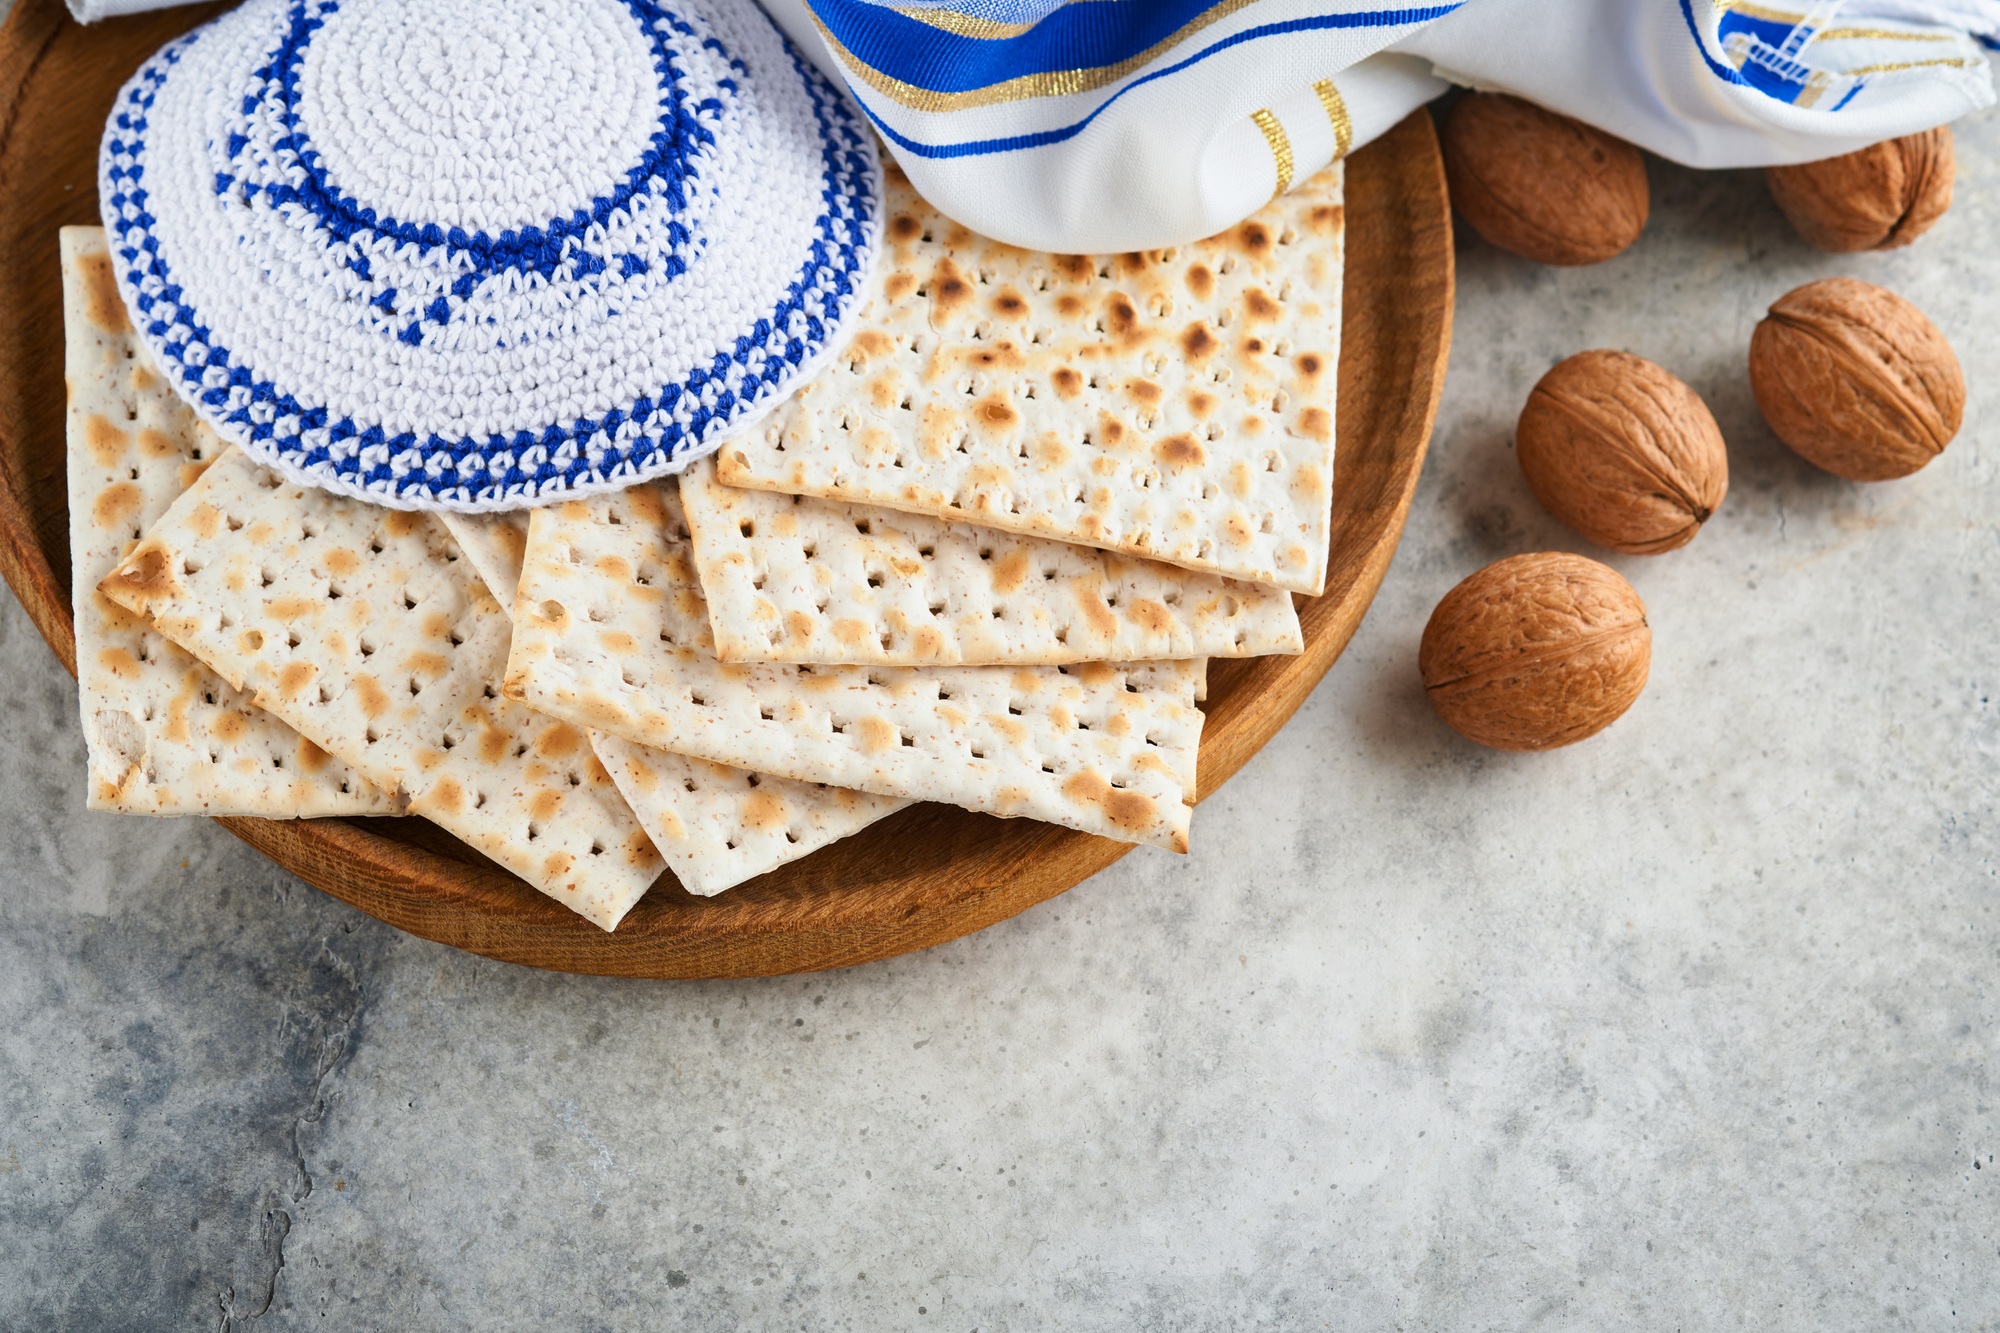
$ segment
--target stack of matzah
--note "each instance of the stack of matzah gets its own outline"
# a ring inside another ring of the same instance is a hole
[[[72,500],[77,536],[79,654],[96,653],[82,681],[95,799],[127,809],[313,814],[408,806],[609,929],[666,865],[691,892],[717,893],[924,799],[1185,851],[1193,805],[1206,658],[1300,651],[1292,593],[1317,593],[1326,575],[1339,317],[1341,208],[1338,170],[1311,181],[1228,234],[1177,250],[1099,259],[1031,254],[978,239],[930,210],[890,171],[885,252],[861,334],[760,429],[673,481],[512,515],[431,517],[383,510],[286,482],[182,423],[173,451],[156,448],[128,401],[142,384],[156,414],[178,407],[120,341],[117,299],[85,282],[88,236],[66,234],[71,280]],[[192,721],[173,701],[186,687],[208,702]],[[225,779],[247,757],[263,787]],[[207,786],[180,779],[211,751]],[[125,414],[118,441],[95,422]],[[129,686],[122,651],[146,668]]]
[[[89,765],[88,807],[153,815],[252,815],[272,818],[397,813],[397,799],[261,709],[148,623],[100,594],[96,586],[225,447],[172,392],[133,333],[116,286],[102,229],[71,227],[62,231],[68,419],[67,467],[77,671]]]

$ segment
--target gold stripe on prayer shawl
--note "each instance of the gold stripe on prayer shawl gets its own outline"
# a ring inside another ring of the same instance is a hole
[[[944,92],[924,88],[892,77],[863,62],[842,44],[815,15],[814,24],[837,58],[858,79],[877,92],[907,108],[923,112],[949,112],[1043,97],[1067,96],[1101,89],[1124,79],[1201,30],[1249,6],[1256,0],[1220,0],[1172,34],[1129,58],[1107,65],[1052,71],[1028,75],[961,92]]]
[[[1343,160],[1352,148],[1353,129],[1350,115],[1343,99],[1331,79],[1323,79],[1313,85],[1315,91],[1332,127],[1336,142],[1334,160]]]
[[[1941,58],[1929,60],[1876,64],[1836,72],[1855,77],[1909,69],[1946,66],[1967,68],[1981,62],[1960,58]]]
[[[1005,40],[1030,31],[1034,25],[1029,23],[1007,23],[940,8],[895,7],[893,13],[955,35],[981,40]]]
[[[1276,187],[1273,194],[1281,195],[1287,192],[1292,184],[1295,165],[1293,150],[1288,136],[1278,118],[1266,107],[1255,112],[1251,118],[1262,133],[1273,155],[1276,171]]]

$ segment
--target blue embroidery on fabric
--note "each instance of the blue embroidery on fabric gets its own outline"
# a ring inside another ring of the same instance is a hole
[[[1740,86],[1748,86],[1748,81],[1736,70],[1712,55],[1694,17],[1689,0],[1680,0],[1680,8],[1690,35],[1702,59],[1713,74],[1727,82]]]
[[[1701,35],[1688,0],[1681,0],[1681,12],[1706,64],[1719,77],[1740,86],[1750,87],[1776,100],[1795,105],[1809,88],[1835,86],[1844,79],[1848,86],[1827,110],[1837,113],[1853,101],[1868,84],[1867,77],[1819,70],[1795,57],[1810,40],[1815,30],[1787,20],[1733,10],[1724,11],[1717,22],[1717,40],[1741,62],[1735,68],[1712,57]]]
[[[1801,62],[1784,57],[1781,52],[1789,44],[1795,48],[1813,32],[1792,22],[1729,10],[1720,15],[1716,35],[1725,50],[1730,50],[1730,38],[1738,38],[1738,49],[1745,57],[1738,66],[1741,82],[1780,102],[1793,103],[1804,93],[1815,71]]]
[[[105,174],[119,257],[142,319],[193,398],[295,467],[370,488],[391,487],[393,496],[483,500],[528,496],[660,470],[688,445],[780,385],[823,345],[828,332],[808,299],[818,292],[833,312],[853,310],[866,266],[874,211],[871,158],[859,126],[829,100],[831,93],[788,42],[786,53],[811,102],[824,166],[822,205],[809,255],[772,310],[712,364],[602,417],[479,439],[397,434],[344,417],[330,424],[325,406],[307,407],[231,360],[229,348],[213,344],[197,312],[183,303],[155,234],[143,182],[148,110],[169,72],[201,32],[161,50],[140,72],[113,122],[119,137],[107,137]],[[525,265],[549,277],[565,259],[561,243],[602,221],[598,205],[545,227],[495,238],[380,218],[312,178],[319,164],[295,121],[297,50],[288,52],[287,135],[279,140],[306,170],[307,186],[264,185],[265,206],[298,203],[343,242],[362,229],[426,248],[448,247],[474,261],[474,271],[456,279],[451,295],[463,300],[495,269]],[[671,145],[682,157],[671,160],[655,136],[660,163],[678,162],[712,139],[708,128],[676,104],[662,128],[695,136],[698,142]],[[698,34],[685,20],[648,0],[623,0],[658,43],[655,23],[690,39]],[[425,321],[448,321],[451,304],[440,296],[393,336],[403,343],[422,344]],[[674,221],[662,270],[669,279],[687,272],[680,253],[699,239]],[[578,245],[568,248],[569,265],[580,274],[602,272],[607,261]],[[644,257],[617,255],[625,279],[649,272]],[[397,290],[387,287],[367,303],[394,316]],[[344,261],[362,282],[373,277],[367,256],[357,253]],[[683,174],[670,174],[670,200],[684,207]],[[307,37],[319,22],[301,23],[307,4],[293,7],[294,28]],[[678,86],[679,73],[665,55],[657,68]],[[629,203],[633,176],[608,198]],[[730,68],[747,77],[750,71],[738,57],[726,56]],[[279,61],[276,54],[257,77],[270,80]],[[628,422],[640,433],[637,439],[617,438]],[[260,102],[246,97],[243,115],[255,114]],[[690,406],[684,421],[672,415],[685,398]],[[303,436],[323,431],[324,443],[308,443]],[[779,329],[790,330],[781,347],[772,345]],[[245,200],[253,199],[260,186],[246,184]],[[185,328],[193,338],[168,337]],[[243,150],[232,135],[231,155]]]
[[[692,152],[713,142],[712,132],[684,105],[683,75],[658,29],[668,12],[650,0],[622,0],[649,38],[670,104],[650,139],[648,149],[618,187],[565,217],[496,237],[384,217],[343,193],[332,183],[298,120],[299,72],[311,37],[339,7],[339,0],[303,0],[291,9],[289,29],[268,64],[255,73],[277,97],[282,123],[290,132],[276,141],[283,166],[294,166],[305,176],[301,185],[266,186],[273,202],[296,202],[343,242],[363,232],[426,249],[445,247],[455,256],[464,255],[479,272],[519,271],[554,276],[568,240],[583,238],[659,180],[667,182],[666,198],[677,213],[687,207],[683,186]],[[238,133],[230,138],[229,158],[236,159],[250,140]],[[244,115],[254,114],[261,100],[246,97]],[[722,110],[712,99],[702,105],[712,113]]]

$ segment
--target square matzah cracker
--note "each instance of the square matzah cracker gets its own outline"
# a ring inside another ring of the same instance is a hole
[[[151,614],[156,627],[311,739],[382,786],[407,793],[409,807],[608,931],[657,878],[663,863],[577,728],[533,712],[498,693],[511,635],[508,617],[469,568],[443,526],[421,513],[392,511],[285,481],[232,448],[174,504],[101,588],[127,609]]]
[[[486,514],[461,514],[441,511],[438,516],[503,610],[511,613],[525,548],[529,517],[528,512],[516,510]]]
[[[1025,665],[1246,656],[1302,651],[1301,629],[1289,592],[1071,545],[878,508],[725,486],[715,480],[713,462],[703,459],[682,476],[680,492],[719,656],[724,660],[909,665]]]
[[[887,228],[873,299],[860,316],[861,333],[764,426],[718,453],[724,483],[890,507],[1093,546],[1315,595],[1322,590],[1329,536],[1344,229],[1342,171],[1338,163],[1226,233],[1174,249],[1105,257],[1057,256],[1017,249],[976,236],[933,210],[885,163]]]
[[[1202,714],[1193,705],[1199,665],[1180,662],[1119,666],[935,668],[722,664],[715,656],[708,612],[692,570],[685,527],[672,490],[646,485],[623,493],[533,511],[506,690],[545,712],[648,745],[752,771],[914,800],[940,800],[1002,815],[1032,817],[1123,840],[1186,849]]]
[[[98,594],[97,584],[225,447],[173,392],[134,333],[117,290],[102,228],[69,226],[61,231],[68,397],[67,462],[77,675],[89,770],[87,807],[148,815],[249,815],[278,818],[400,813],[400,802],[266,712],[134,615]]]
[[[593,730],[591,745],[666,861],[688,893],[709,897],[850,835],[909,804],[905,800],[764,775],[667,752]]]

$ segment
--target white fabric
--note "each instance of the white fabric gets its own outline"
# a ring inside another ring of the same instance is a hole
[[[1453,82],[1515,93],[1598,125],[1673,160],[1705,168],[1807,161],[1935,126],[1994,101],[1986,49],[2000,39],[2000,0],[1480,0],[1398,9],[1381,0],[1258,0],[1210,5],[1107,82],[1084,76],[1085,91],[942,96],[957,64],[1026,43],[1022,35],[1082,14],[1101,29],[1068,60],[1043,61],[1036,69],[1102,70],[1103,32],[1165,0],[762,0],[796,41],[818,40],[825,65],[845,77],[919,190],[939,208],[975,229],[1024,246],[1062,251],[1117,251],[1175,244],[1231,226],[1270,198],[1282,175],[1267,124],[1275,120],[1292,155],[1291,181],[1303,181],[1334,157],[1334,123],[1315,82],[1331,82],[1359,147]],[[869,23],[860,6],[896,11],[900,36],[876,43],[876,65],[841,47],[838,33]],[[916,50],[935,43],[938,81],[928,84]],[[1028,134],[1055,139],[1032,147],[1004,144]]]
[[[1331,79],[1351,121],[1351,147],[1366,143],[1453,82],[1512,92],[1593,123],[1675,161],[1708,168],[1807,161],[1942,124],[1994,101],[1986,51],[2000,47],[2000,0],[1469,0],[1448,14],[1420,23],[1393,23],[1394,0],[1240,0],[1105,85],[1087,91],[943,111],[913,109],[880,90],[829,51],[808,4],[827,10],[829,0],[759,0],[824,71],[847,79],[921,192],[944,211],[983,232],[1024,245],[1061,251],[1120,250],[1176,243],[1225,228],[1262,204],[1279,181],[1276,160],[1252,113],[1267,109],[1283,129],[1294,156],[1293,181],[1303,180],[1332,160],[1336,137],[1312,84]],[[1114,11],[1164,0],[849,0],[951,21],[958,18],[1033,27],[1081,4]],[[934,148],[1071,126],[1096,110],[1096,119],[1074,136],[1046,146],[941,158],[912,149],[904,140]],[[1252,30],[1306,18],[1386,16],[1378,25],[1296,31],[1242,41],[1163,77],[1161,72]],[[69,0],[80,19],[156,6],[162,0]],[[1759,17],[1795,31],[1796,49],[1739,30]],[[1809,99],[1792,96],[1786,73],[1820,85]],[[1746,69],[1771,90],[1738,83]],[[1093,54],[1080,48],[1072,64],[1088,68]]]

